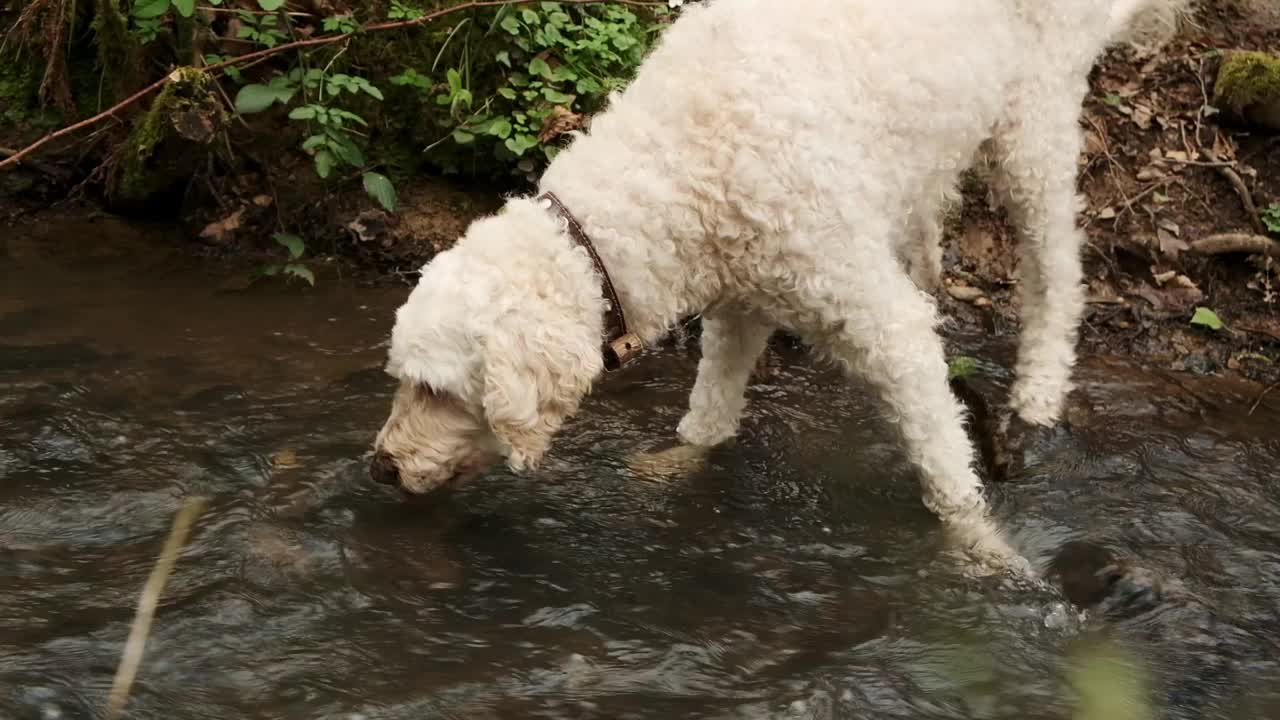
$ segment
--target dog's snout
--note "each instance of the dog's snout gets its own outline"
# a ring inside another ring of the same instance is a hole
[[[370,476],[372,480],[380,484],[393,485],[399,484],[399,472],[394,460],[389,453],[380,450],[375,453],[370,466]]]

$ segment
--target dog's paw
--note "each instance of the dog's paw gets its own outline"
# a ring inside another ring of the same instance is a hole
[[[1019,579],[1040,582],[1041,578],[1030,561],[1013,547],[1003,529],[990,517],[984,513],[966,513],[945,519],[945,527],[951,543],[974,563],[969,568],[975,575],[1009,574]]]
[[[687,445],[704,448],[710,448],[718,445],[734,437],[737,431],[736,423],[727,423],[690,412],[684,416],[677,426],[677,436]]]
[[[639,478],[650,481],[667,483],[681,477],[686,477],[699,470],[705,465],[708,448],[684,444],[680,444],[660,450],[635,452],[628,457],[626,463],[628,469]]]
[[[1019,418],[1028,425],[1044,427],[1051,427],[1057,422],[1062,413],[1064,397],[1067,394],[1057,387],[1049,387],[1042,383],[1017,381],[1010,395],[1010,405]]]

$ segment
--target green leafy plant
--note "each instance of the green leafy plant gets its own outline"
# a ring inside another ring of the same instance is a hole
[[[1280,202],[1269,204],[1261,214],[1261,219],[1265,227],[1273,234],[1280,236]]]
[[[306,124],[309,133],[300,148],[312,157],[316,174],[323,179],[329,178],[336,167],[346,166],[362,170],[366,165],[366,158],[357,139],[360,128],[368,127],[368,121],[357,113],[338,104],[342,96],[363,96],[378,101],[384,100],[382,92],[364,77],[332,72],[327,68],[296,69],[276,75],[269,82],[244,85],[236,95],[235,106],[239,114],[246,115],[264,111],[276,104],[288,105],[300,91],[307,99],[290,111],[289,119]],[[390,180],[380,173],[365,171],[362,175],[365,191],[388,211],[395,211],[396,193]]]
[[[449,172],[459,171],[465,159],[478,166],[529,177],[559,151],[563,136],[581,126],[585,116],[602,108],[609,93],[626,85],[669,15],[667,8],[648,9],[643,17],[628,7],[617,5],[583,6],[552,2],[523,6],[506,5],[486,18],[477,15],[459,22],[447,33],[432,68],[408,68],[391,80],[393,84],[419,93],[427,104],[438,107],[437,122],[444,132],[426,148],[430,158]],[[442,62],[446,66],[442,82],[434,83],[427,79],[436,76]]]
[[[241,23],[238,32],[238,37],[255,43],[265,48],[271,48],[288,40],[288,30],[282,26],[279,15],[273,14],[260,15],[245,11],[241,11],[237,13]],[[268,4],[268,0],[260,0],[260,5]]]
[[[266,265],[259,269],[259,274],[265,277],[284,276],[298,278],[313,286],[315,285],[315,275],[303,260],[306,253],[306,245],[304,240],[295,234],[287,233],[276,233],[271,237],[286,250],[288,258],[284,262]]]

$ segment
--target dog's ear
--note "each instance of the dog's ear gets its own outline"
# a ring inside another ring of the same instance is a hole
[[[549,447],[553,437],[567,418],[577,411],[582,398],[589,392],[593,378],[604,368],[598,348],[534,323],[505,328],[503,332],[493,333],[486,344],[483,383],[483,405],[486,419],[495,435],[506,447],[508,465],[516,472],[535,467]]]

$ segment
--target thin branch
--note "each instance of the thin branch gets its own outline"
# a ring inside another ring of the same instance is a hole
[[[122,713],[139,666],[150,630],[151,622],[161,594],[187,538],[193,523],[204,507],[205,501],[204,497],[191,497],[186,500],[175,518],[168,538],[141,594],[137,612],[109,695],[106,716],[109,720],[116,720]]]
[[[348,40],[364,33],[377,32],[423,25],[450,14],[480,8],[530,4],[536,0],[475,0],[442,9],[413,19],[372,24],[350,32],[292,42],[234,57],[199,69],[208,73],[219,72],[231,67],[305,47],[317,47]],[[108,109],[89,118],[48,134],[39,140],[21,149],[0,162],[0,170],[16,166],[23,158],[52,141],[98,123],[114,115],[164,86],[174,74],[170,74],[146,87]],[[649,0],[559,0],[563,3],[573,5],[610,4],[640,7],[668,7],[665,2]]]

